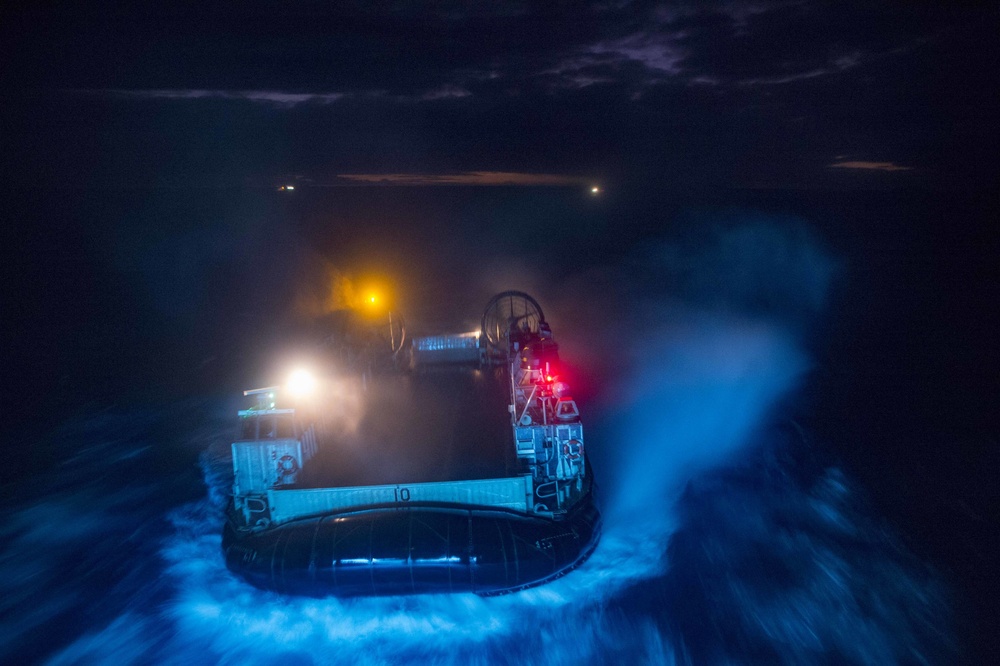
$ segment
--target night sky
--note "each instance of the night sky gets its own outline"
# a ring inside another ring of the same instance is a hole
[[[647,655],[613,650],[651,636],[697,663],[802,663],[801,654],[825,655],[817,663],[923,663],[997,663],[997,529],[1000,379],[1000,9],[969,2],[346,2],[4,2],[0,15],[0,401],[15,408],[4,421],[0,475],[0,614],[0,662],[107,663],[122,643],[140,663],[184,649],[207,662],[244,663],[246,637],[220,620],[186,648],[176,626],[199,627],[202,589],[171,577],[162,562],[219,536],[209,499],[221,484],[203,464],[207,440],[228,438],[229,402],[243,388],[269,382],[293,343],[313,332],[314,318],[373,284],[424,333],[473,329],[487,297],[504,289],[526,289],[542,301],[564,349],[579,365],[578,400],[606,441],[587,450],[608,463],[596,476],[614,497],[616,462],[635,459],[612,446],[627,415],[667,439],[775,416],[795,423],[814,445],[807,454],[763,446],[742,458],[720,444],[700,453],[725,471],[703,472],[667,503],[679,522],[649,541],[673,564],[581,610],[592,651],[556,653],[556,664]],[[515,631],[501,635],[482,656],[479,643],[411,645],[376,631],[355,645],[349,638],[304,648],[302,663],[320,663],[333,653],[424,663],[445,654],[501,658],[533,644]],[[691,580],[725,580],[760,543],[764,556],[786,548],[776,570],[817,584],[815,597],[751,576],[750,603],[730,588],[685,587]],[[619,397],[640,384],[669,403],[677,389],[669,369],[696,386],[673,424],[645,421],[662,407]],[[213,544],[191,558],[225,619],[230,588]],[[779,643],[764,624],[799,627],[801,610],[840,652],[807,652],[808,637]],[[825,543],[827,523],[802,519],[817,504],[841,510],[858,537]],[[823,600],[862,598],[871,587],[871,605],[854,614]],[[56,520],[84,506],[78,543]],[[661,454],[651,473],[680,478],[670,451]],[[829,561],[847,563],[839,588],[821,575]],[[50,646],[24,638],[53,625],[61,630]],[[52,601],[28,617],[22,607],[34,596]],[[747,399],[726,382],[750,374]],[[540,604],[531,611],[540,624],[559,619]],[[507,626],[517,626],[523,608],[510,600]],[[35,563],[37,543],[63,544]],[[240,596],[249,618],[260,599]],[[731,429],[754,443],[750,424]],[[719,560],[704,555],[715,537]],[[161,581],[150,592],[138,575]]]
[[[433,12],[420,3],[314,2],[183,3],[59,4],[31,10],[5,6],[0,24],[4,181],[21,186],[201,187],[280,183],[293,178],[328,186],[404,173],[408,182],[437,182],[442,175],[471,174],[479,182],[529,182],[539,174],[606,183],[711,188],[804,188],[981,187],[993,183],[998,172],[997,12],[965,3],[829,3],[795,2],[653,3],[643,2],[435,3]]]

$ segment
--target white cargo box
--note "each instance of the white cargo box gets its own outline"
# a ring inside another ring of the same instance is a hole
[[[234,473],[234,495],[238,497],[250,495],[262,495],[272,488],[296,483],[309,452],[304,452],[302,441],[295,439],[275,439],[273,440],[239,441],[232,443],[232,450]]]
[[[481,358],[479,332],[472,333],[419,337],[413,339],[412,344],[413,363],[417,365],[426,364],[438,364],[479,362]]]

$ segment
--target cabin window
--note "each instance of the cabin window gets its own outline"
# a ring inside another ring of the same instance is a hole
[[[271,415],[250,416],[241,420],[240,438],[244,440],[277,439],[295,439],[295,422],[291,415]]]
[[[260,422],[259,439],[274,439],[277,435],[275,417],[271,415],[265,416],[259,417]]]
[[[293,419],[287,416],[283,417],[280,416],[276,418],[277,422],[276,436],[279,438],[290,439],[295,437]]]
[[[254,417],[246,417],[241,420],[241,426],[240,439],[247,440],[252,440],[257,439],[257,434],[258,418]]]

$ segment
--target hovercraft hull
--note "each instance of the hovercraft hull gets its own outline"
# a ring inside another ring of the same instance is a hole
[[[589,556],[599,539],[600,515],[589,495],[559,520],[489,507],[450,505],[380,505],[300,519],[281,525],[253,531],[241,530],[229,520],[222,536],[227,566],[255,586],[280,593],[319,597],[469,592],[486,596],[512,592],[551,581],[576,568]]]
[[[571,572],[591,554],[600,536],[600,515],[594,500],[594,480],[586,457],[584,424],[558,357],[558,346],[537,302],[524,292],[505,291],[489,300],[478,331],[408,339],[396,314],[384,320],[348,311],[321,343],[335,369],[332,379],[318,383],[300,370],[287,383],[244,391],[257,405],[240,411],[240,438],[232,443],[233,489],[222,541],[227,568],[257,587],[285,594],[318,597],[448,593],[503,594],[545,583]]]

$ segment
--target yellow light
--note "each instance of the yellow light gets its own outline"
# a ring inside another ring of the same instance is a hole
[[[369,298],[369,302],[373,304],[376,303],[376,299],[377,300],[375,295],[371,295]]]
[[[303,396],[312,392],[316,386],[316,381],[312,374],[303,369],[297,369],[290,376],[287,385],[289,392],[295,396]]]
[[[600,191],[599,187],[595,186],[593,186],[590,191],[591,191],[592,194],[598,194]]]

